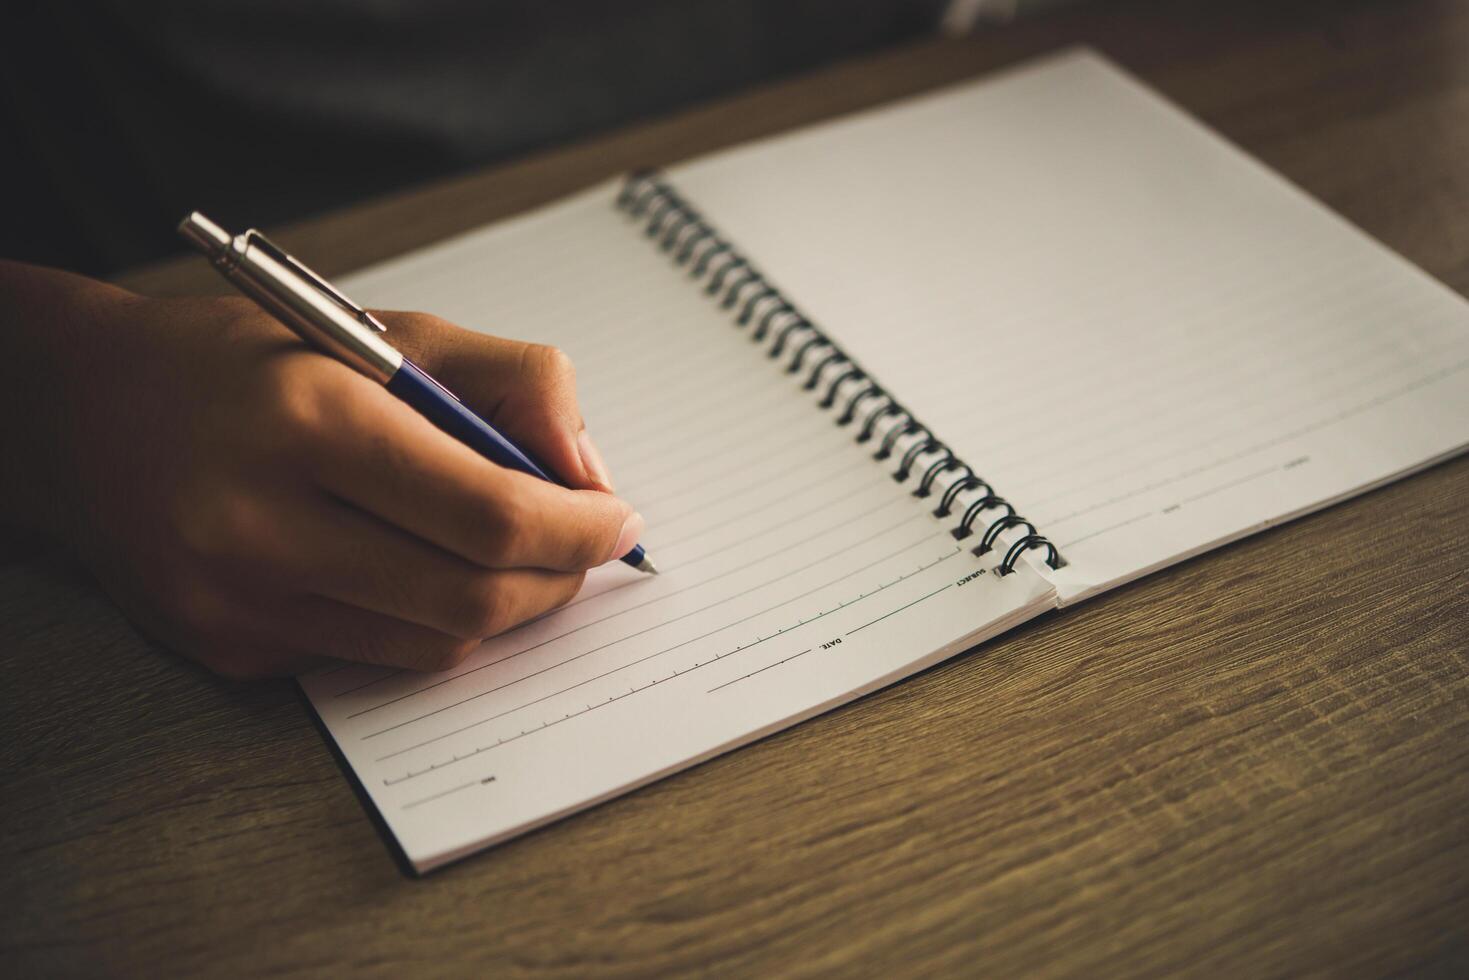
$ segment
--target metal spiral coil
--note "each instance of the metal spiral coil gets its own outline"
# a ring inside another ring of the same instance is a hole
[[[761,271],[653,170],[630,174],[616,198],[617,207],[643,226],[643,233],[693,279],[702,281],[704,291],[720,308],[732,311],[733,324],[742,329],[752,326],[751,342],[768,345],[767,354],[773,360],[784,361],[787,374],[806,375],[801,387],[810,391],[823,390],[816,402],[821,409],[839,410],[835,423],[843,428],[862,420],[853,440],[861,445],[879,436],[879,425],[891,418],[872,457],[881,461],[892,457],[902,439],[912,437],[892,475],[901,484],[921,472],[913,496],[926,499],[934,494],[942,477],[953,474],[932,514],[939,519],[951,517],[962,495],[977,493],[951,532],[956,541],[971,537],[983,511],[1000,510],[1002,515],[985,525],[973,554],[989,554],[1007,529],[1021,526],[1027,532],[1009,546],[996,570],[1000,577],[1011,573],[1024,551],[1045,549],[1045,563],[1054,570],[1066,564],[1056,547],[966,463],[795,306]]]

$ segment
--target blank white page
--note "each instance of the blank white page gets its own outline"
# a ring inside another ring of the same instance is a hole
[[[572,605],[491,641],[453,671],[432,675],[344,664],[315,671],[301,681],[323,721],[412,863],[424,870],[635,787],[884,685],[1054,605],[1054,589],[1026,565],[1002,579],[956,543],[939,520],[852,441],[796,384],[778,370],[613,207],[614,188],[608,185],[554,207],[378,267],[345,281],[349,294],[377,307],[430,310],[467,326],[563,346],[576,361],[585,415],[624,496],[638,506],[649,524],[643,540],[664,574],[651,578],[616,562],[594,571]]]
[[[1463,300],[1094,54],[1075,51],[987,80],[719,154],[670,171],[670,182],[803,310],[1058,545],[1071,564],[1054,575],[1063,599],[1075,599],[1361,490],[1459,451],[1469,439],[1469,308]]]

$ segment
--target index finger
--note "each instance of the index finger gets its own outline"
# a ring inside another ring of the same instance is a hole
[[[487,568],[529,567],[580,572],[622,555],[634,544],[643,521],[627,503],[607,493],[567,489],[494,464],[448,435],[384,389],[354,373],[333,372],[323,391],[331,431],[315,442],[308,463],[316,482],[325,490],[437,546]]]

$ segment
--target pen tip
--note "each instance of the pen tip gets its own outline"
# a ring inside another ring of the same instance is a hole
[[[655,575],[659,574],[658,570],[649,556],[645,553],[641,561],[637,567],[640,571]]]

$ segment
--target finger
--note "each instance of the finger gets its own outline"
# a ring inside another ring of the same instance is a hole
[[[497,635],[570,600],[581,586],[583,573],[527,569],[489,570],[438,548],[339,502],[325,500],[283,520],[278,541],[262,545],[256,559],[257,568],[271,569],[280,589],[311,593],[461,638],[476,639]]]
[[[575,488],[613,491],[613,483],[606,464],[588,433],[576,395],[575,372],[570,358],[558,349],[462,329],[436,317],[420,314],[384,312],[380,314],[411,358],[565,482]]]
[[[481,642],[480,637],[461,638],[389,616],[315,596],[282,593],[278,583],[220,575],[217,571],[175,584],[168,609],[158,609],[151,603],[128,606],[136,624],[154,641],[196,660],[215,673],[230,680],[248,680],[296,674],[327,657],[419,669],[444,669],[459,662]]]
[[[478,638],[462,638],[320,596],[303,595],[292,597],[276,606],[273,621],[280,626],[275,645],[297,657],[328,657],[351,662],[424,671],[443,671],[457,666],[481,644]]]
[[[581,572],[627,552],[643,524],[626,503],[604,492],[569,490],[493,464],[440,430],[378,386],[354,376],[322,377],[331,430],[312,440],[306,464],[319,486],[364,510],[439,547],[488,568],[537,568]]]
[[[232,595],[228,608],[222,610],[212,628],[191,638],[194,656],[216,673],[232,679],[253,679],[299,673],[326,658],[423,670],[442,670],[458,664],[482,642],[478,638],[466,639],[314,595],[263,594],[246,589]]]

